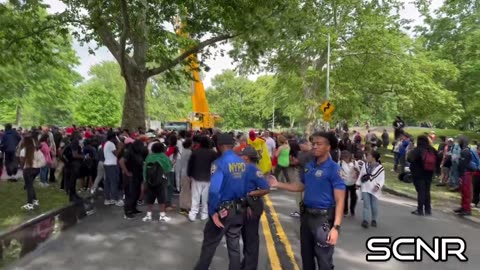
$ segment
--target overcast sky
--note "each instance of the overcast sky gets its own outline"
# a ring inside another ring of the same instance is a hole
[[[95,56],[88,53],[88,46],[81,46],[76,40],[74,43],[74,47],[80,59],[80,64],[76,69],[84,78],[88,78],[88,72],[91,66],[106,60],[114,60],[113,56],[110,53],[105,47],[103,47],[95,51]],[[214,76],[221,73],[225,70],[234,68],[231,57],[225,56],[223,57],[218,57],[215,59],[207,59],[206,64],[211,68],[209,72],[203,74],[205,87],[209,87]],[[417,25],[422,23],[420,15],[413,5],[411,0],[406,0],[405,8],[401,13],[402,17],[406,19],[413,19]],[[51,6],[49,10],[51,13],[64,11],[65,5],[58,0],[45,0],[45,2]],[[437,8],[442,4],[443,0],[432,0],[431,11]],[[96,48],[96,43],[90,43],[90,48]],[[229,44],[222,46],[223,49],[228,49]],[[253,75],[249,78],[254,78],[258,76]]]

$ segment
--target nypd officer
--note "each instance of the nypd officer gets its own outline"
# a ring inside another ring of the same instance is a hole
[[[260,197],[269,193],[269,186],[263,174],[257,166],[259,159],[258,153],[252,146],[247,145],[239,154],[246,163],[246,187],[248,208],[244,216],[244,224],[242,228],[242,238],[244,246],[243,253],[242,270],[257,270],[259,252],[259,226],[260,218],[263,212],[263,201]]]
[[[319,132],[312,135],[312,149],[315,159],[307,164],[301,174],[301,182],[285,183],[280,183],[273,177],[269,177],[269,182],[271,186],[293,192],[300,192],[304,191],[304,201],[300,204],[301,214],[300,234],[302,263],[304,270],[315,270],[317,264],[319,270],[334,269],[333,260],[334,246],[337,241],[343,214],[345,191],[345,185],[339,173],[339,165],[331,159],[330,154],[331,147],[335,147],[337,143],[335,136],[331,133]]]
[[[241,158],[233,152],[234,140],[232,136],[228,134],[219,134],[217,138],[217,146],[222,155],[212,164],[212,174],[209,192],[209,196],[208,209],[210,217],[205,226],[204,231],[204,237],[200,257],[195,267],[196,270],[207,270],[211,263],[216,249],[225,234],[229,257],[229,270],[241,270],[240,257],[240,246],[239,242],[244,215],[246,208],[246,165]]]

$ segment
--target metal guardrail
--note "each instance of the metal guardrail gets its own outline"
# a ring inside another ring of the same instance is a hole
[[[75,225],[78,221],[95,212],[93,195],[80,201],[70,203],[69,205],[56,209],[50,211],[40,215],[0,234],[0,268],[1,268],[35,250],[39,245]]]

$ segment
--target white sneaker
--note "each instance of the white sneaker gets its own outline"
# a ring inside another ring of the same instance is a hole
[[[32,204],[26,203],[28,204],[26,204],[20,208],[23,208],[21,209],[27,210],[29,211],[34,210],[34,205]]]
[[[90,191],[91,195],[94,195],[96,191],[95,189],[91,189]]]
[[[204,221],[208,219],[210,217],[207,215],[202,215],[201,218],[202,221]]]
[[[147,212],[146,216],[143,218],[142,219],[143,222],[151,222],[152,220],[152,216],[150,212]]]
[[[35,207],[39,207],[39,201],[37,200],[33,200],[33,204]]]
[[[119,200],[115,202],[115,206],[122,207],[124,206],[124,201],[123,200]]]
[[[191,222],[194,222],[196,219],[196,215],[190,215],[189,213],[188,218]]]
[[[115,204],[115,201],[113,200],[104,200],[104,205],[108,206],[111,205]]]
[[[159,219],[160,222],[168,222],[172,219],[171,218],[165,215],[164,216],[160,216]]]

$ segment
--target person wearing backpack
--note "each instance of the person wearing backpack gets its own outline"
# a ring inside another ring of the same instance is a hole
[[[166,215],[166,207],[168,180],[166,174],[170,172],[173,166],[171,161],[165,154],[165,147],[163,143],[157,143],[152,145],[152,153],[148,155],[145,161],[143,169],[144,181],[144,186],[146,193],[147,212],[145,217],[141,220],[148,222],[152,221],[152,215],[153,205],[156,199],[160,208],[160,214],[159,221],[167,222],[172,219]]]
[[[478,154],[474,151],[468,147],[468,138],[463,136],[459,138],[459,143],[461,150],[458,165],[458,174],[460,177],[461,205],[459,208],[454,210],[455,213],[464,216],[471,215],[472,188],[472,177],[479,169],[479,162]]]
[[[439,169],[440,161],[438,157],[438,153],[429,143],[428,137],[424,135],[420,135],[417,139],[417,145],[408,155],[407,159],[410,164],[410,168],[412,175],[415,188],[417,192],[417,209],[411,213],[420,216],[427,215],[431,215],[431,198],[430,194],[431,190],[431,185],[434,173]]]

